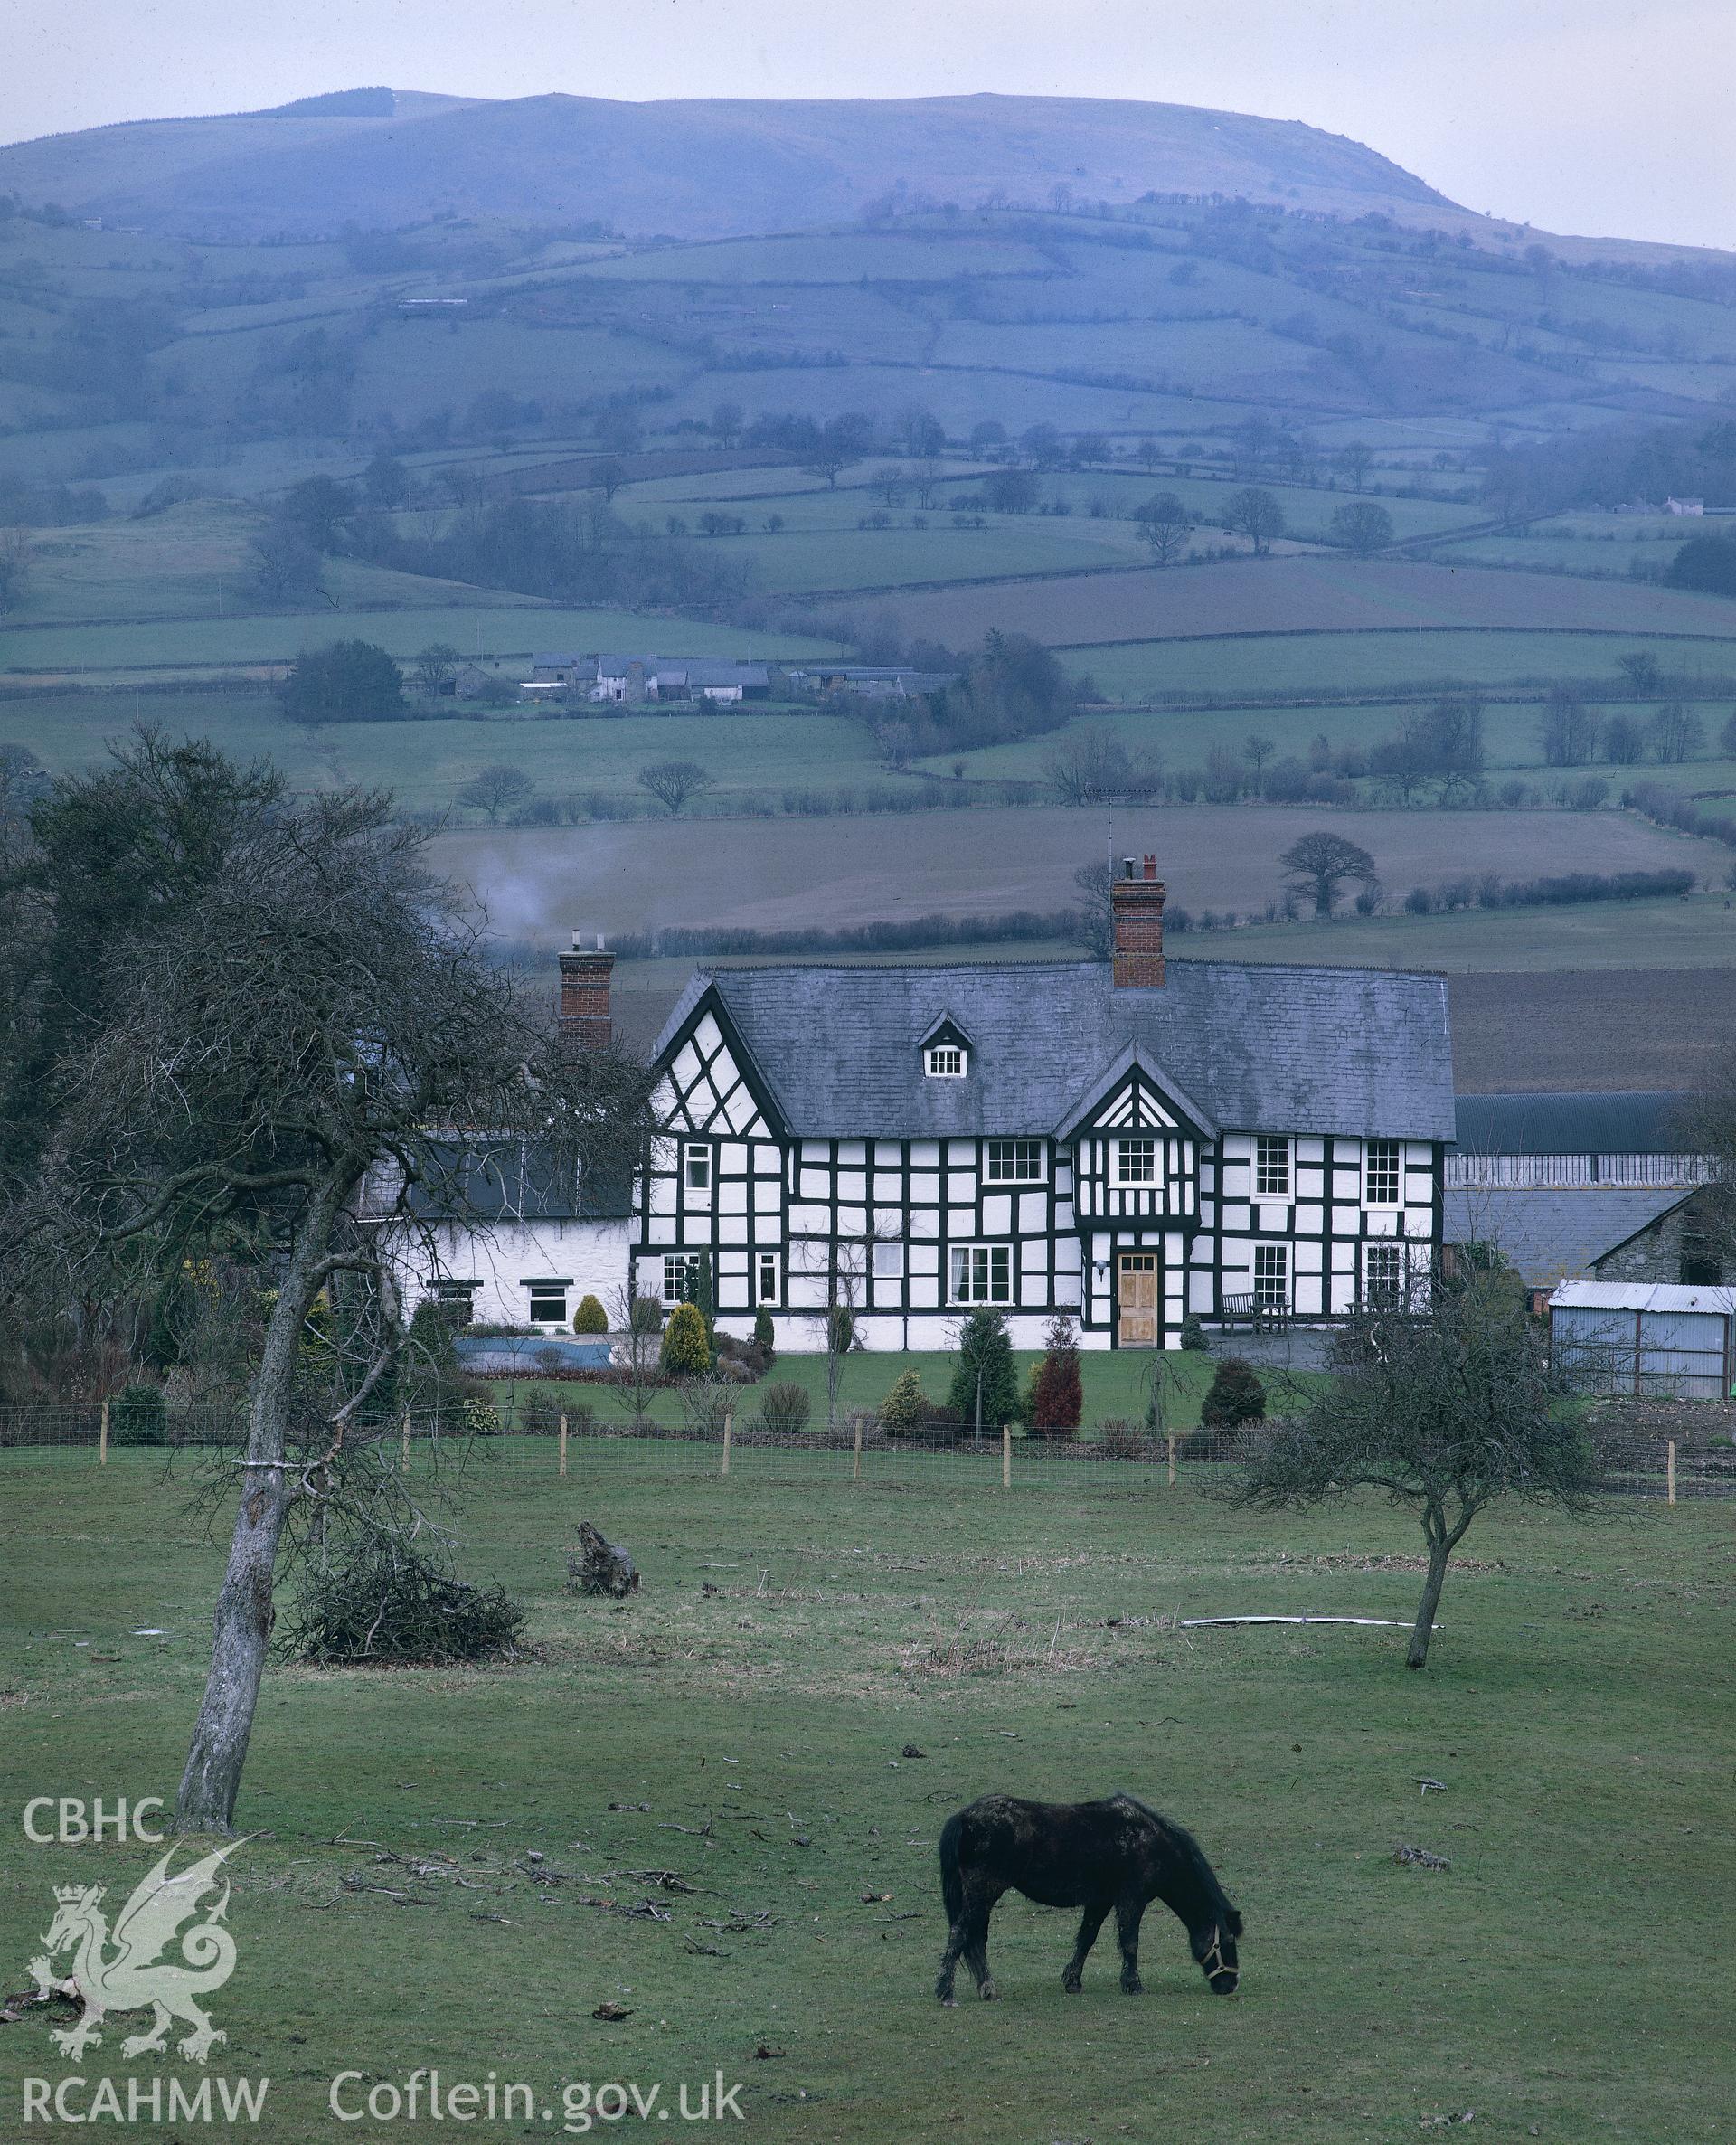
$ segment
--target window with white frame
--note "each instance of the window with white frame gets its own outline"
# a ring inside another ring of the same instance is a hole
[[[689,1252],[665,1253],[663,1261],[663,1302],[666,1308],[693,1300],[698,1293],[701,1281],[702,1254]]]
[[[530,1280],[523,1285],[527,1289],[529,1303],[529,1322],[534,1325],[564,1325],[568,1313],[568,1294],[571,1285],[570,1280]]]
[[[709,1145],[702,1143],[688,1143],[684,1149],[684,1182],[688,1195],[703,1203],[709,1201],[712,1182],[712,1151]]]
[[[1042,1140],[1033,1139],[991,1139],[986,1142],[985,1174],[986,1181],[1002,1183],[1029,1183],[1041,1181],[1043,1173]]]
[[[1113,1183],[1122,1186],[1149,1186],[1156,1181],[1156,1142],[1154,1138],[1119,1138],[1113,1142]]]
[[[955,1245],[949,1250],[950,1300],[959,1303],[975,1304],[1009,1303],[1012,1299],[1011,1247],[1005,1245]]]
[[[1291,1143],[1288,1137],[1260,1135],[1256,1137],[1254,1164],[1254,1189],[1256,1196],[1288,1198],[1291,1189]]]
[[[757,1254],[756,1271],[756,1301],[762,1304],[776,1304],[780,1299],[778,1256],[774,1251],[761,1251]]]
[[[1254,1248],[1254,1295],[1256,1305],[1262,1309],[1288,1309],[1289,1299],[1289,1249],[1285,1244],[1257,1244]]]
[[[1401,1202],[1401,1148],[1397,1140],[1372,1139],[1366,1144],[1364,1164],[1364,1202],[1371,1206],[1397,1206]]]
[[[937,1044],[927,1046],[924,1055],[926,1075],[932,1078],[963,1078],[966,1074],[966,1054],[961,1045],[951,1044]]]
[[[873,1246],[873,1275],[875,1280],[899,1280],[903,1278],[905,1270],[905,1246],[901,1241],[877,1241]]]
[[[1368,1243],[1363,1245],[1363,1302],[1370,1307],[1392,1306],[1400,1302],[1404,1295],[1404,1248],[1396,1243]]]

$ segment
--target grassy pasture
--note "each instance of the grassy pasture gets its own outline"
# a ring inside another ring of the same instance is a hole
[[[1370,1502],[1304,1521],[1236,1518],[1183,1488],[1089,1493],[606,1475],[554,1481],[486,1464],[458,1517],[464,1569],[501,1577],[529,1605],[535,1658],[496,1670],[272,1672],[266,1684],[239,1817],[255,1838],[230,1864],[239,1969],[212,2007],[229,2038],[212,2068],[274,2081],[256,2136],[276,2145],[325,2132],[331,2076],[526,2080],[556,2112],[569,2081],[738,2081],[753,2134],[841,2145],[950,2136],[970,2145],[1199,2133],[1321,2145],[1401,2139],[1467,2109],[1492,2136],[1722,2140],[1731,2072],[1720,2005],[1731,1961],[1728,1524],[1718,1507],[1646,1507],[1590,1531],[1519,1512],[1480,1521],[1447,1589],[1430,1669],[1407,1677],[1397,1630],[1176,1630],[1175,1616],[1289,1611],[1409,1618],[1418,1592],[1415,1526]],[[8,1794],[171,1794],[198,1695],[220,1558],[151,1461],[32,1469],[4,1456],[5,1776]],[[1212,1999],[1161,1907],[1146,1919],[1144,1999],[1121,1997],[1105,1938],[1075,1999],[1058,1986],[1073,1917],[1009,1899],[991,1939],[1002,2001],[941,2011],[929,1993],[941,1939],[933,1846],[944,1812],[992,1788],[1065,1800],[1127,1786],[1194,1827],[1248,1919],[1240,1999]],[[121,1898],[161,1851],[137,1846],[34,1847],[14,1827],[0,1846],[0,1941],[20,1963],[39,1949],[56,1884],[100,1881]],[[562,1594],[562,1550],[584,1515],[634,1548],[646,1586],[624,1611]],[[6,2032],[9,2112],[21,2077],[68,2072],[34,2009]],[[125,2019],[78,2068],[148,2083],[171,2067],[120,2058]],[[1447,1855],[1447,1874],[1394,1867],[1401,1841]],[[391,2134],[432,2141],[450,2126],[421,2120]],[[668,1920],[610,1913],[650,1896]],[[692,1890],[659,1891],[650,1869],[674,1869]],[[607,1999],[630,2016],[599,2027],[588,2015]]]
[[[1736,672],[1736,641],[1624,632],[1421,629],[1339,633],[1281,633],[1187,641],[1175,638],[1080,646],[1068,659],[1089,671],[1106,696],[1136,701],[1167,693],[1309,696],[1481,685],[1545,685],[1560,678],[1608,691],[1620,654],[1646,648],[1668,669],[1719,681]],[[1316,726],[1330,726],[1347,710],[1321,708]],[[897,608],[902,619],[914,599],[900,599]]]
[[[779,635],[668,617],[602,609],[563,609],[484,591],[481,600],[415,609],[324,610],[314,614],[262,614],[135,624],[24,627],[0,633],[0,670],[35,676],[123,672],[129,669],[187,670],[290,661],[300,651],[340,636],[369,638],[402,661],[432,641],[449,641],[466,657],[525,656],[548,647],[604,648],[644,647],[656,652],[789,657],[831,653],[836,644],[806,635]]]
[[[39,625],[185,618],[210,622],[258,606],[250,543],[264,524],[258,509],[231,499],[203,499],[177,506],[142,520],[121,519],[37,533],[31,545],[31,572],[22,600],[8,615],[7,633]],[[330,557],[323,562],[320,578],[335,610],[487,607],[498,612],[531,600],[447,581],[410,575],[359,560]],[[0,658],[10,642],[0,633]]]
[[[972,233],[962,241],[920,233],[852,231],[835,233],[800,233],[784,237],[738,239],[657,249],[590,264],[578,272],[587,281],[693,284],[854,284],[865,277],[871,282],[932,283],[947,281],[960,273],[997,276],[1047,275],[1052,267],[1041,250],[1016,239]]]
[[[1190,940],[1186,952],[1255,960],[1464,970],[1571,971],[1591,968],[1639,968],[1653,960],[1666,968],[1736,967],[1736,914],[1723,893],[1711,892],[1680,899],[1594,902],[1508,910],[1475,909],[1422,917],[1399,913],[1365,919],[1348,915],[1326,923],[1258,924]],[[1524,872],[1524,828],[1539,815],[1514,816],[1514,875]]]

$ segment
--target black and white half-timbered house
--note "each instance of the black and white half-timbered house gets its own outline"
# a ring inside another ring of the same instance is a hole
[[[631,1254],[634,1287],[673,1305],[699,1286],[707,1262],[721,1326],[742,1334],[763,1306],[785,1352],[821,1347],[827,1304],[847,1303],[866,1347],[940,1348],[961,1313],[981,1304],[1005,1310],[1015,1347],[1035,1347],[1057,1309],[1074,1314],[1085,1347],[1175,1347],[1186,1314],[1209,1322],[1259,1308],[1307,1322],[1426,1288],[1440,1249],[1442,1159],[1455,1129],[1445,978],[1427,974],[1164,959],[1162,885],[1149,855],[1115,881],[1112,962],[730,968],[695,972],[656,1045],[657,1139],[639,1190]]]

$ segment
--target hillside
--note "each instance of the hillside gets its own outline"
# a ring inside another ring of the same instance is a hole
[[[388,117],[288,108],[284,112],[141,122],[27,142],[0,150],[0,191],[175,234],[231,241],[285,235],[326,237],[356,225],[390,228],[449,213],[547,226],[602,222],[626,233],[716,237],[854,219],[876,197],[1049,203],[1057,189],[1079,198],[1128,202],[1149,191],[1216,194],[1354,213],[1448,206],[1427,184],[1368,148],[1305,125],[1185,107],[1109,100],[988,96],[882,101],[663,100],[636,104],[558,94],[495,102],[401,94]]]

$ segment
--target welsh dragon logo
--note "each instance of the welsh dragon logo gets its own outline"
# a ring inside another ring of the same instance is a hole
[[[123,2041],[121,2053],[127,2059],[164,2050],[173,2019],[193,2029],[175,2044],[182,2056],[202,2065],[224,2036],[200,2008],[199,2000],[223,1986],[234,1970],[237,1946],[223,1922],[229,1898],[228,1883],[203,1917],[180,1935],[181,1961],[161,1956],[218,1883],[222,1865],[242,1841],[235,1841],[171,1876],[168,1869],[176,1849],[171,1848],[136,1888],[110,1930],[101,1908],[105,1886],[56,1887],[56,1913],[43,1939],[47,1952],[30,1962],[42,1999],[54,1989],[52,1955],[73,1948],[71,1988],[83,2002],[83,2014],[74,2027],[52,2030],[52,2037],[64,2055],[75,2061],[102,2038],[99,2029],[107,2013],[153,2009],[152,2027]]]

